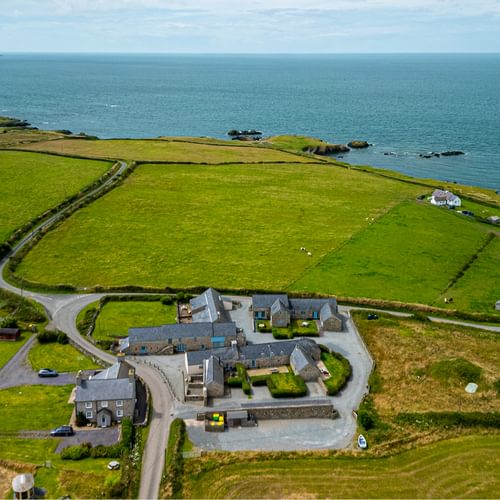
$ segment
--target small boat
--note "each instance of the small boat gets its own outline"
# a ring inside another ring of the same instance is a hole
[[[367,447],[367,442],[365,438],[361,433],[358,437],[358,447],[362,449],[366,449]]]

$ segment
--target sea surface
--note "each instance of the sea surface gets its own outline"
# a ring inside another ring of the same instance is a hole
[[[500,190],[500,54],[465,55],[191,55],[3,54],[0,58],[0,114],[26,119],[36,127],[48,129],[68,129],[76,133],[81,131],[104,138],[116,137],[199,136],[226,137],[227,130],[254,128],[268,135],[293,133],[313,136],[335,143],[345,143],[355,139],[365,140],[374,145],[368,149],[344,154],[342,161],[388,168],[419,177],[430,177]],[[423,159],[420,153],[462,150],[466,155]]]

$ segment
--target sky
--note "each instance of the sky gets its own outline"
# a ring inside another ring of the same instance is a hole
[[[500,0],[0,0],[0,52],[106,52],[211,53],[383,53],[408,52],[500,52]]]

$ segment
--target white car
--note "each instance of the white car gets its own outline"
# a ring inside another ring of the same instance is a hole
[[[115,470],[120,468],[120,463],[117,461],[112,461],[108,463],[107,468],[111,470]]]

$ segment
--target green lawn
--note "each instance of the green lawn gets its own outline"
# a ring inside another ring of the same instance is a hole
[[[163,305],[160,301],[148,302],[131,301],[121,302],[116,302],[112,301],[105,304],[97,318],[93,336],[97,340],[115,340],[117,336],[122,337],[128,336],[128,329],[131,327],[154,326],[176,322],[176,305]]]
[[[294,291],[316,291],[333,293],[342,296],[375,298],[432,304],[487,238],[487,227],[433,206],[412,202],[403,203],[393,209],[386,215],[370,224],[365,230],[355,234],[349,242],[329,255],[288,289]],[[477,288],[483,288],[482,275],[471,270],[470,278]],[[500,297],[500,279],[489,283]],[[495,274],[495,269],[490,267],[489,272]]]
[[[264,454],[212,455],[202,458],[186,460],[184,467],[184,484],[183,497],[188,498],[393,498],[497,498],[500,487],[500,438],[497,434],[489,436],[471,436],[440,442],[385,458],[362,457],[332,457],[319,453],[306,457],[299,454],[281,458],[279,454]]]
[[[17,271],[23,278],[48,284],[65,283],[82,286],[131,284],[149,286],[245,288],[276,289],[283,288],[322,261],[324,257],[393,206],[422,192],[422,188],[352,170],[318,164],[192,166],[141,165],[122,185],[76,213],[47,235],[23,261]],[[311,252],[311,257],[299,249],[304,246]],[[320,281],[318,291],[326,291]]]
[[[276,398],[285,397],[301,397],[307,395],[307,386],[302,378],[292,373],[272,373],[267,379],[267,385],[272,396]]]
[[[80,370],[88,370],[101,367],[95,363],[89,358],[72,346],[68,344],[64,345],[57,343],[38,344],[38,341],[30,350],[28,355],[29,361],[33,369],[37,371],[46,367],[57,370],[59,372],[76,372]]]
[[[18,464],[23,463],[39,465],[35,477],[36,486],[47,490],[46,498],[59,498],[66,495],[76,498],[102,498],[102,493],[106,479],[119,475],[121,471],[109,471],[106,466],[110,459],[95,459],[89,458],[77,461],[65,461],[60,459],[59,455],[54,453],[59,440],[54,438],[48,439],[25,439],[0,437],[0,460],[10,460]],[[49,468],[42,466],[47,463],[51,463]]]
[[[184,162],[201,163],[259,162],[286,161],[290,162],[315,161],[308,158],[278,151],[260,146],[252,146],[237,144],[227,144],[221,141],[215,141],[215,145],[201,142],[189,142],[185,140],[125,140],[119,139],[99,140],[63,139],[29,145],[26,149],[41,151],[48,151],[97,158],[114,158],[131,160]]]
[[[474,310],[500,315],[500,311],[495,311],[495,304],[500,298],[500,238],[496,237],[479,256],[465,273],[445,295],[453,298],[453,303],[446,305],[440,300],[439,305],[444,307]]]
[[[26,332],[22,332],[19,340],[15,342],[5,341],[0,341],[0,368],[2,368],[26,342],[30,337],[32,335]]]
[[[0,422],[2,422],[1,432],[14,432],[24,430],[46,430],[69,422],[73,406],[67,403],[74,385],[54,386],[36,385],[34,386],[22,386],[0,390]]]
[[[38,215],[61,202],[67,197],[74,194],[103,175],[110,167],[110,163],[98,161],[73,159],[41,154],[9,151],[0,151],[0,243],[8,238],[15,229],[28,222]]]

